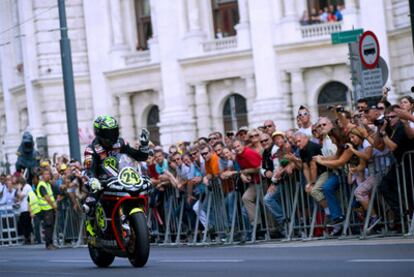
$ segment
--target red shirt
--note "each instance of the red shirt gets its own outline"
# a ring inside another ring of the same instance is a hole
[[[257,168],[261,168],[262,156],[252,149],[248,147],[245,147],[242,153],[236,155],[236,160],[239,165],[241,169]],[[254,174],[254,179],[255,183],[259,183],[259,178],[258,174]]]

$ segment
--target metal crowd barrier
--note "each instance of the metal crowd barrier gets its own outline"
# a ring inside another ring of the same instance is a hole
[[[191,210],[186,209],[186,194],[170,187],[164,195],[165,235],[158,233],[159,239],[163,244],[204,244],[231,243],[249,241],[253,243],[258,240],[257,234],[261,233],[260,240],[269,240],[274,230],[279,230],[285,236],[281,239],[286,241],[297,240],[327,239],[331,238],[332,225],[327,224],[323,210],[304,189],[305,181],[300,171],[295,171],[291,176],[284,176],[278,185],[280,190],[280,200],[285,222],[279,226],[274,221],[271,214],[264,205],[263,200],[268,186],[261,182],[254,187],[256,194],[254,220],[252,227],[246,218],[246,214],[242,199],[242,192],[248,187],[238,184],[243,188],[224,193],[221,180],[217,178],[210,181],[206,191],[200,198],[197,206],[195,223],[188,219],[183,225],[183,218],[190,217]],[[392,155],[379,156],[375,157],[368,167],[369,172],[368,176],[375,175],[376,181],[369,195],[369,202],[367,210],[359,209],[355,196],[356,184],[348,184],[348,167],[329,172],[338,175],[339,183],[337,194],[337,199],[344,218],[342,225],[342,230],[337,238],[346,239],[358,237],[362,239],[381,236],[405,235],[414,236],[414,215],[413,202],[414,198],[413,175],[414,151],[405,153],[400,165],[392,166],[395,162]],[[400,218],[393,217],[390,207],[378,191],[378,185],[382,179],[391,170],[397,170],[399,174],[395,184],[399,191]],[[370,215],[374,209],[381,220],[372,231],[369,227]],[[401,224],[401,231],[394,232],[395,224]],[[232,180],[237,188],[237,176]],[[187,240],[181,239],[183,234],[187,236]],[[232,197],[231,205],[227,204]]]
[[[85,218],[82,212],[73,208],[73,204],[70,199],[67,197],[58,203],[58,209],[56,214],[54,230],[54,234],[53,235],[55,244],[59,246],[71,245],[72,246],[79,246],[83,244],[85,235],[83,226]]]
[[[4,205],[4,206],[0,207],[0,245],[3,246],[19,245],[24,241],[23,236],[19,236],[17,228],[18,214],[16,210],[12,206],[8,206]]]

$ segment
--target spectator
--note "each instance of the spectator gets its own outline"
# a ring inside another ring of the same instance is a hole
[[[18,177],[16,186],[17,192],[17,201],[20,205],[20,214],[18,224],[18,233],[24,236],[24,244],[31,244],[31,238],[30,236],[33,231],[29,209],[28,204],[28,196],[30,192],[33,192],[32,188],[26,181],[23,177]]]
[[[325,23],[328,22],[328,15],[329,17],[328,9],[329,8],[325,7],[324,8],[320,10],[319,15],[319,19],[321,23]]]
[[[300,20],[300,24],[303,25],[309,25],[310,23],[309,15],[307,10],[304,10],[302,16]]]
[[[328,12],[328,19],[327,17],[328,22],[333,22],[337,21],[336,14],[335,6],[333,5],[329,5]]]
[[[247,126],[243,126],[239,128],[236,134],[236,138],[242,141],[244,145],[247,145],[249,143],[249,139],[247,134],[249,130]],[[233,145],[234,147],[234,142]]]
[[[212,132],[214,133],[209,134],[208,138],[208,142],[211,147],[213,147],[214,146],[216,142],[221,141],[220,137],[217,134],[217,132]]]
[[[312,137],[312,127],[311,116],[309,111],[306,107],[302,106],[300,106],[298,112],[298,119],[300,122],[300,126],[301,126],[298,131],[299,132],[305,134],[310,138]]]
[[[397,163],[393,164],[387,174],[383,178],[378,188],[382,195],[393,211],[396,218],[400,217],[398,190],[398,186],[395,185],[396,180],[402,180],[404,171],[405,173],[406,182],[405,187],[411,192],[412,180],[409,175],[413,171],[408,162],[404,163],[404,167],[397,170],[397,165],[401,163],[404,153],[414,150],[414,140],[409,138],[405,129],[407,128],[399,118],[396,111],[400,108],[398,105],[393,105],[386,111],[385,120],[379,130],[379,134],[385,145],[393,154]],[[410,205],[412,208],[412,198],[410,198]],[[397,179],[397,173],[401,175]]]
[[[362,98],[357,101],[357,109],[359,113],[363,113],[368,107],[368,103],[366,99]]]
[[[405,96],[400,99],[399,104],[400,109],[395,108],[395,111],[402,121],[403,122],[408,119],[410,128],[414,128],[414,99],[410,96]]]
[[[300,156],[302,163],[303,173],[307,182],[305,189],[324,210],[326,215],[330,215],[330,213],[327,202],[324,195],[322,191],[323,184],[325,184],[328,179],[329,175],[326,168],[324,164],[319,162],[322,158],[322,147],[318,144],[311,141],[309,139],[305,134],[298,132],[295,136],[297,145],[300,150]],[[334,226],[333,230],[331,235],[339,235],[342,230],[341,222],[337,222]]]
[[[343,21],[343,16],[341,11],[341,7],[342,6],[338,5],[337,4],[336,9],[335,15],[336,21],[340,22],[338,21]]]
[[[270,137],[276,130],[276,126],[273,120],[268,120],[264,121],[263,128],[264,126],[264,132],[268,134]]]
[[[312,24],[316,24],[321,23],[320,17],[319,14],[315,8],[313,8],[312,7],[310,16],[311,22]]]
[[[235,137],[235,132],[233,131],[228,131],[227,130],[226,135],[224,138],[224,142],[226,147],[232,148],[232,144]]]
[[[256,190],[255,185],[259,182],[259,178],[257,174],[260,170],[261,164],[261,157],[258,153],[253,150],[249,148],[244,146],[241,140],[236,139],[233,144],[236,154],[236,160],[239,165],[241,170],[240,175],[241,181],[248,186],[242,197],[243,204],[247,210],[250,223],[252,227],[254,224],[255,210],[256,206],[255,202],[256,196]],[[259,216],[258,221],[258,225],[261,220]]]
[[[16,190],[11,176],[7,176],[6,179],[5,184],[6,184],[2,191],[2,196],[0,200],[0,206],[12,207],[16,202],[17,198],[16,197]]]
[[[261,154],[263,150],[260,141],[260,131],[257,129],[253,129],[248,132],[249,142],[250,140],[249,148],[253,149],[255,151],[259,154],[261,155]]]

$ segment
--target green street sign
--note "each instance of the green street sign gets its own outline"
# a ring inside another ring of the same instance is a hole
[[[356,30],[352,30],[340,32],[336,32],[331,34],[331,38],[332,44],[336,44],[349,43],[357,42],[361,34],[362,36],[363,30],[364,29],[354,29]]]

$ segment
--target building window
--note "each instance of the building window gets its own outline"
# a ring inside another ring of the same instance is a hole
[[[235,25],[237,25],[239,21],[238,4],[237,0],[212,0],[212,4],[214,27],[215,37],[219,39],[219,38],[236,35]]]
[[[319,94],[318,99],[318,113],[320,117],[324,116],[328,117],[332,119],[334,115],[328,109],[330,106],[341,105],[345,107],[350,105],[350,96],[348,88],[343,84],[339,82],[334,81],[328,83],[324,86]]]
[[[236,94],[232,94],[226,101],[224,105],[223,112],[223,119],[224,131],[229,131],[233,130],[235,131],[242,126],[248,126],[247,111],[246,100],[243,96]]]
[[[149,0],[135,0],[136,23],[137,27],[137,33],[138,39],[137,46],[137,50],[144,50],[148,49],[147,41],[151,38],[153,33],[152,30],[151,20],[150,5]]]
[[[301,24],[303,25],[323,23],[329,22],[342,21],[343,17],[342,12],[345,6],[344,0],[307,0],[307,11],[305,11],[301,19]]]
[[[155,106],[152,106],[148,114],[147,119],[147,128],[150,133],[150,139],[154,144],[159,145],[160,145],[160,135],[159,128],[157,125],[159,122],[159,110],[158,106],[154,105]]]

